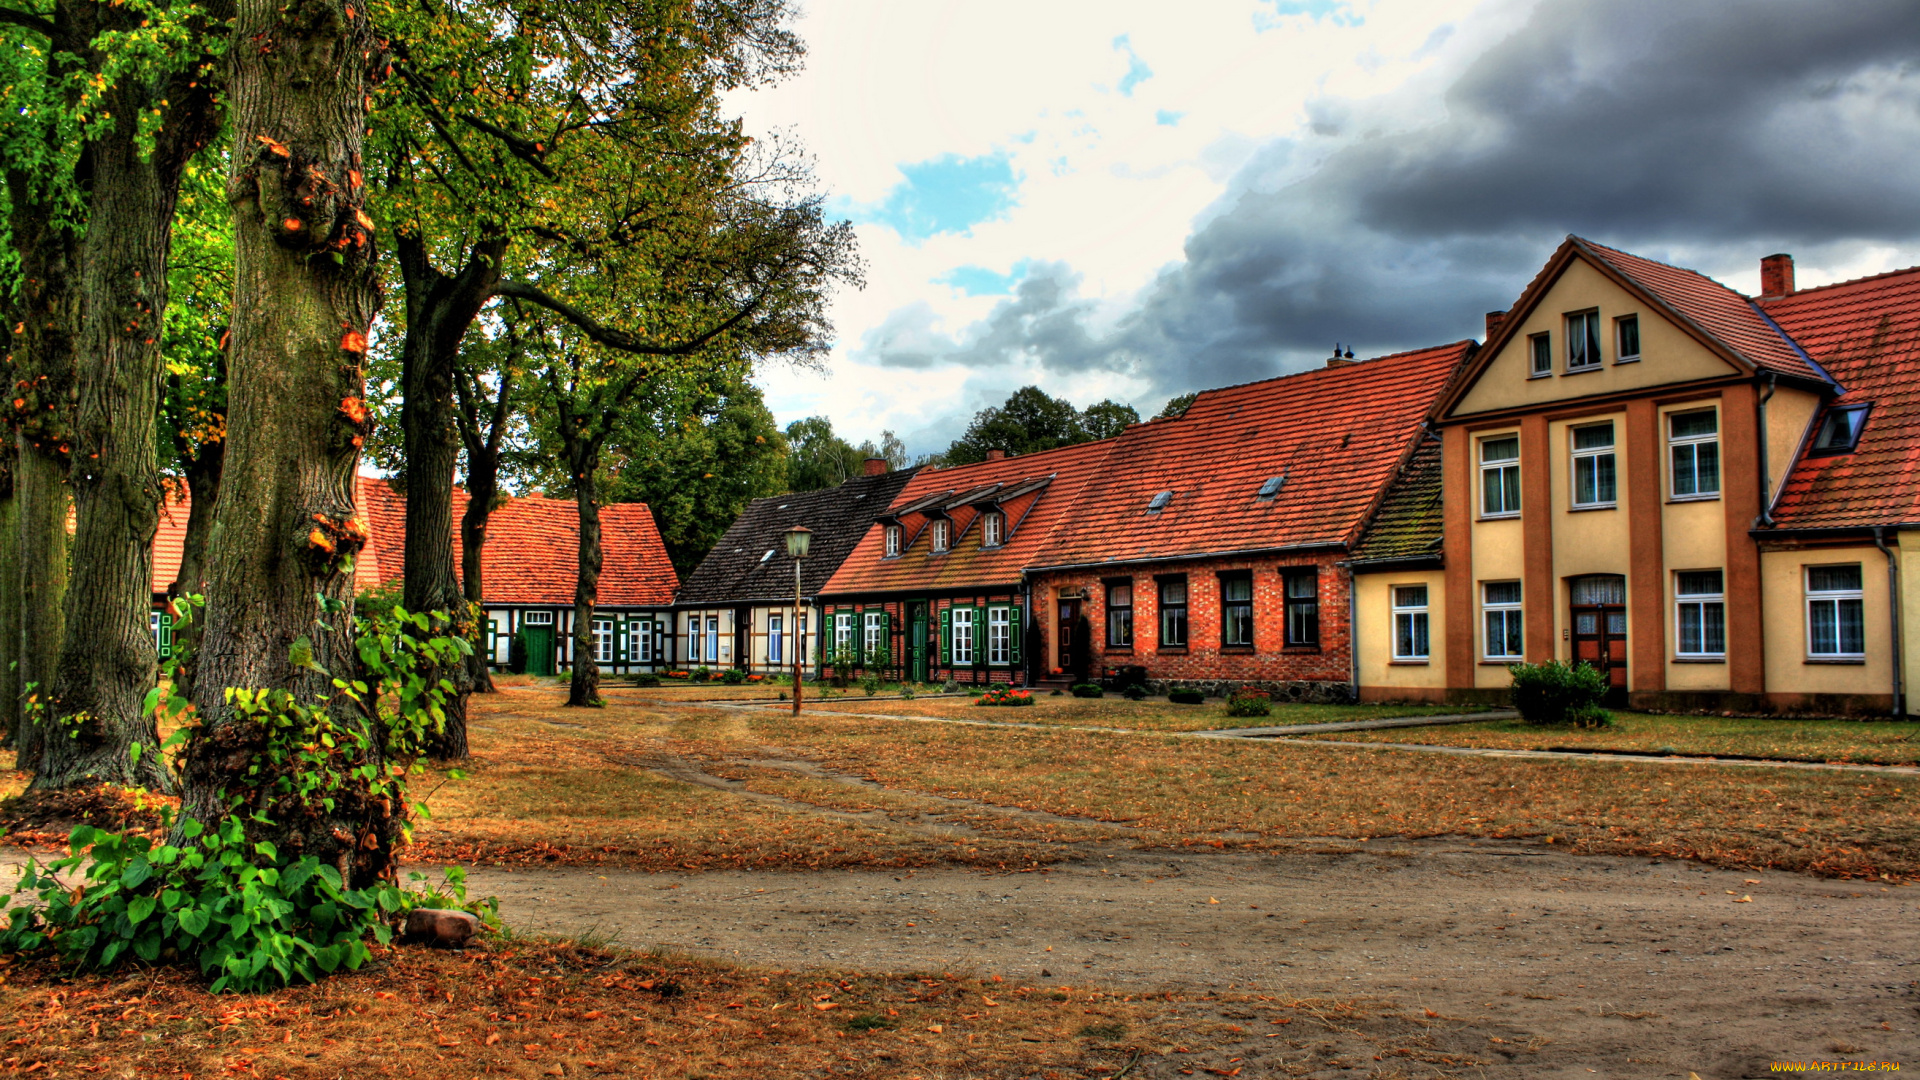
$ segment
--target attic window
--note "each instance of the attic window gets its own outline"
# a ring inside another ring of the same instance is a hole
[[[1155,494],[1150,501],[1146,511],[1151,514],[1159,513],[1168,505],[1172,498],[1174,493],[1170,490]]]
[[[1823,421],[1814,441],[1812,452],[1816,454],[1845,454],[1854,452],[1870,407],[1863,405],[1836,409],[1829,412]]]
[[[759,562],[764,565],[775,555],[775,549],[768,549]]]
[[[1261,500],[1271,500],[1275,498],[1281,489],[1285,479],[1285,473],[1269,478],[1260,486],[1256,497]]]

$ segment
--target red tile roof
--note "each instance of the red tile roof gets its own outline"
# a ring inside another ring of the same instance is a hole
[[[1066,520],[1032,564],[1035,568],[1183,557],[1232,552],[1352,544],[1412,446],[1427,412],[1476,343],[1461,342],[1201,393],[1182,417],[1131,427],[1081,493]],[[1263,484],[1276,476],[1284,478],[1273,499],[1258,497]],[[1149,503],[1160,491],[1173,493],[1163,510],[1150,512]]]
[[[1802,456],[1789,474],[1773,514],[1780,528],[1843,528],[1920,523],[1920,266],[1849,282],[1804,290],[1761,303],[1766,312],[1846,390],[1833,404],[1872,403],[1855,452],[1846,455]]]
[[[483,559],[487,604],[571,605],[577,577],[578,517],[573,501],[530,495],[511,498],[491,515]],[[603,563],[597,603],[606,607],[667,605],[679,583],[646,504],[609,504],[601,508]],[[360,477],[358,503],[371,535],[356,564],[356,589],[393,585],[404,576],[405,498],[383,479]],[[183,500],[165,506],[155,542],[155,586],[163,592],[177,572],[189,505]],[[453,514],[456,531],[466,504],[466,492],[455,488]],[[448,541],[457,545],[457,534]]]
[[[952,524],[951,550],[937,556],[930,551],[929,515],[920,511],[900,517],[905,540],[901,557],[883,558],[884,523],[872,527],[821,590],[822,595],[1014,585],[1056,528],[1073,526],[1063,518],[1078,491],[1104,463],[1121,437],[947,469],[921,469],[893,500],[894,513],[921,503],[927,511],[945,507]],[[987,550],[980,545],[979,514],[997,504],[1005,516],[1008,532],[1002,545]]]
[[[1669,309],[1684,324],[1689,323],[1758,369],[1801,378],[1826,380],[1784,334],[1770,323],[1753,300],[1698,272],[1651,260],[1576,237],[1568,240],[1591,258],[1610,267]]]

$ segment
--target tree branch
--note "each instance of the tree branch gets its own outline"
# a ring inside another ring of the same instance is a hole
[[[57,34],[57,28],[53,21],[39,15],[0,6],[0,24],[8,24],[29,30],[51,39]]]
[[[526,282],[503,280],[495,288],[495,295],[524,300],[541,306],[559,315],[597,344],[632,354],[655,356],[681,356],[696,353],[721,336],[752,317],[759,309],[763,298],[758,297],[726,320],[685,342],[670,346],[651,345],[628,333],[602,324],[586,313]]]

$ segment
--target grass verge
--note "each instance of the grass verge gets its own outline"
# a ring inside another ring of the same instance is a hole
[[[946,698],[863,702],[856,698],[819,703],[821,709],[888,715],[937,717],[977,721],[1113,728],[1134,731],[1171,732],[1326,723],[1408,716],[1459,714],[1458,706],[1278,704],[1267,717],[1234,717],[1226,714],[1224,700],[1211,700],[1201,705],[1176,705],[1162,698],[1133,702],[1117,695],[1095,699],[1036,695],[1032,707],[980,707],[970,699]]]
[[[1345,732],[1324,736],[1330,739],[1518,749],[1574,748],[1712,755],[1738,755],[1812,761],[1908,765],[1920,764],[1920,722],[1705,717],[1616,712],[1613,727],[1595,730],[1532,726],[1518,719],[1441,727],[1368,732]]]

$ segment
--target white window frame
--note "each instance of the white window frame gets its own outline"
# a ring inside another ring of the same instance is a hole
[[[884,543],[884,556],[889,557],[898,557],[901,552],[901,528],[897,525],[889,525],[884,527],[883,533]]]
[[[1724,659],[1726,655],[1725,588],[1724,569],[1715,569],[1710,571],[1676,571],[1674,577],[1674,610],[1675,654],[1678,659]],[[1721,585],[1717,592],[1683,592],[1682,579],[1687,573],[1718,573]],[[1707,649],[1708,612],[1718,609],[1721,647],[1717,650]],[[1699,648],[1689,649],[1685,624],[1689,609],[1693,610],[1699,627]]]
[[[1599,368],[1603,363],[1598,309],[1589,311],[1569,313],[1565,316],[1566,348],[1565,370],[1569,372],[1583,372]],[[1588,354],[1583,361],[1576,363],[1576,355]]]
[[[951,608],[951,658],[953,667],[970,666],[974,665],[974,635],[973,608]]]
[[[720,646],[719,617],[715,615],[706,616],[705,625],[706,640],[704,661],[709,664],[717,664],[719,660]]]
[[[1011,664],[1011,607],[997,606],[988,608],[988,627],[987,642],[988,662],[989,666],[1006,666]]]
[[[982,517],[982,547],[998,547],[1004,543],[1004,516],[998,510],[986,512]]]
[[[1390,585],[1390,602],[1393,620],[1393,660],[1405,662],[1427,662],[1431,656],[1430,586],[1425,584]],[[1426,647],[1418,652],[1402,649],[1402,643],[1412,636],[1410,631],[1418,626],[1418,636]],[[1405,596],[1406,591],[1419,589],[1418,603],[1410,602]]]
[[[1638,313],[1619,316],[1614,319],[1616,356],[1613,363],[1621,364],[1640,361],[1643,344],[1640,339],[1640,330]],[[1626,347],[1625,336],[1631,326],[1634,340],[1631,352]]]
[[[1668,439],[1668,477],[1669,497],[1676,501],[1716,500],[1721,496],[1718,410],[1709,407],[1701,409],[1680,409],[1666,414],[1665,420]],[[1674,435],[1674,422],[1677,418],[1704,415],[1713,417],[1713,431],[1705,434],[1681,436]],[[1699,461],[1701,446],[1713,445],[1714,465],[1712,471],[1711,490],[1700,490],[1700,471]],[[1691,460],[1695,478],[1695,491],[1688,493],[1680,492],[1677,465],[1683,451]]]
[[[854,639],[854,614],[849,611],[840,611],[833,614],[833,646],[836,654],[851,647]]]
[[[1477,449],[1481,485],[1479,510],[1481,519],[1512,518],[1520,516],[1522,503],[1520,496],[1520,439],[1516,432],[1479,438]],[[1509,441],[1515,446],[1513,458],[1490,459],[1485,455],[1489,443]],[[1487,496],[1489,480],[1498,480],[1502,496],[1502,509],[1489,511]],[[1514,479],[1511,491],[1515,503],[1510,507],[1505,505],[1508,489],[1503,477],[1508,470],[1512,470]]]
[[[1812,588],[1811,575],[1815,569],[1834,569],[1851,565],[1861,574],[1861,582],[1864,587],[1864,573],[1861,564],[1803,565],[1803,589],[1805,596],[1805,610],[1807,655],[1810,660],[1865,661],[1864,606],[1864,588],[1816,590]],[[1840,651],[1841,638],[1839,614],[1842,604],[1849,603],[1860,604],[1862,632],[1860,651]],[[1817,609],[1831,612],[1836,651],[1820,652],[1815,650],[1814,629]]]
[[[885,645],[885,630],[886,616],[884,612],[870,611],[863,614],[863,648],[862,661]]]
[[[1572,486],[1569,492],[1570,504],[1575,510],[1617,508],[1619,491],[1618,442],[1615,426],[1611,420],[1570,426],[1565,430],[1570,458],[1570,475]],[[1595,494],[1599,494],[1599,475],[1604,458],[1612,475],[1613,497],[1581,502],[1581,470],[1584,463],[1593,469]],[[1605,428],[1609,441],[1603,446],[1577,448],[1579,433],[1599,430]]]
[[[1544,332],[1528,336],[1528,357],[1530,377],[1544,377],[1553,375],[1551,337],[1550,333]]]
[[[784,663],[783,635],[785,620],[783,615],[770,613],[768,617],[768,640],[767,655],[769,665],[779,665]]]
[[[524,623],[528,625],[553,625],[555,621],[553,611],[526,611],[523,617]]]
[[[934,553],[943,553],[949,550],[951,522],[945,518],[935,518],[931,525],[931,548]]]
[[[1481,583],[1482,633],[1482,655],[1484,660],[1500,662],[1523,662],[1525,642],[1524,609],[1524,587],[1521,588],[1520,599],[1513,601],[1492,602],[1488,600],[1488,587],[1498,585],[1521,585],[1515,581],[1490,581]],[[1491,620],[1487,617],[1497,613],[1501,616],[1502,646],[1507,638],[1514,636],[1510,628],[1518,623],[1521,649],[1518,653],[1494,652],[1491,648],[1493,636],[1490,632]]]
[[[594,660],[596,664],[613,664],[615,655],[614,628],[615,623],[612,618],[595,618],[592,622],[592,639]]]
[[[636,663],[649,663],[653,662],[652,651],[651,621],[631,620],[627,624],[629,661]]]

